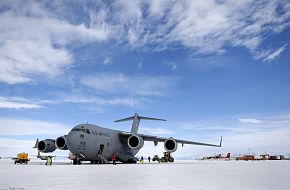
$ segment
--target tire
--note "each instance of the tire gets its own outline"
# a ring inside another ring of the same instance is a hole
[[[137,162],[132,159],[130,159],[124,163],[131,164],[136,164]]]

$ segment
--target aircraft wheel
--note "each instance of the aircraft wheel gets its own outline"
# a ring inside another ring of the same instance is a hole
[[[137,162],[132,159],[130,159],[125,163],[132,164],[136,164]]]
[[[73,161],[73,165],[77,165],[77,160],[75,158]]]

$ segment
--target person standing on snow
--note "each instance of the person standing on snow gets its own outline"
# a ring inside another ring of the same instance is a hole
[[[116,156],[114,152],[112,155],[113,166],[114,165],[116,165]]]
[[[46,161],[46,165],[50,165],[51,167],[52,163],[52,157],[50,156],[48,156]]]

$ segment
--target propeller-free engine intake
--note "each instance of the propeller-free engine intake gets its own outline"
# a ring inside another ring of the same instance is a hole
[[[177,142],[174,140],[176,139],[171,138],[167,139],[164,143],[164,149],[168,152],[175,152],[177,150],[178,146]]]
[[[55,142],[56,149],[57,148],[61,150],[68,150],[67,143],[67,135],[63,135],[65,136],[58,137]]]
[[[128,146],[132,149],[140,149],[142,148],[144,144],[144,140],[140,137],[136,135],[131,135],[128,139]]]
[[[55,141],[56,140],[50,139],[44,139],[46,140],[42,140],[37,143],[37,148],[39,152],[47,153],[52,152],[56,150]]]

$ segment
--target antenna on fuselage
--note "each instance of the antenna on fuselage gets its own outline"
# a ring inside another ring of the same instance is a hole
[[[133,120],[132,128],[131,129],[131,133],[136,134],[138,133],[139,124],[141,119],[144,120],[153,120],[162,121],[166,121],[165,119],[153,118],[140,116],[136,113],[135,112],[134,116],[118,120],[114,121],[115,122],[120,122]]]

